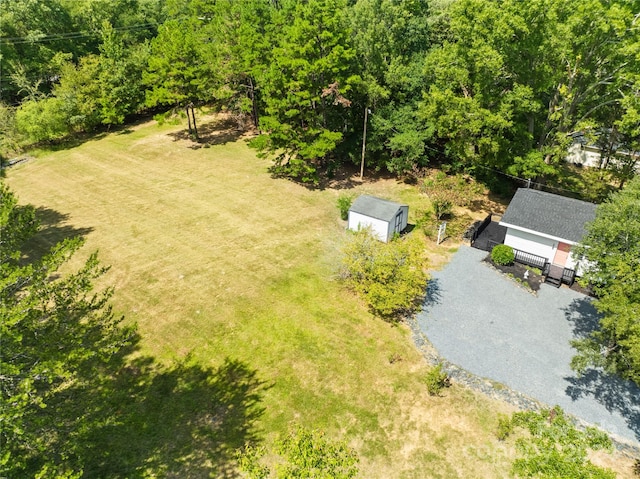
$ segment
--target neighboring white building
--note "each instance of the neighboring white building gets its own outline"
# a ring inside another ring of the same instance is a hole
[[[599,146],[588,141],[587,137],[581,132],[571,134],[573,141],[567,151],[566,161],[573,164],[593,168],[600,168],[603,161],[603,151]],[[640,152],[627,151],[615,148],[609,160],[609,164],[613,165],[627,162],[636,173],[640,173]]]
[[[545,258],[551,265],[574,270],[581,276],[582,270],[577,258],[572,255],[571,250],[573,246],[581,241],[586,232],[585,224],[595,219],[596,204],[532,189],[520,188],[513,197],[499,224],[507,228],[504,243],[520,251]]]
[[[368,227],[370,227],[374,235],[383,242],[387,242],[392,238],[395,233],[400,233],[407,227],[408,221],[408,205],[397,203],[371,196],[366,195],[362,195],[355,200],[349,210],[348,219],[348,229],[356,231]]]

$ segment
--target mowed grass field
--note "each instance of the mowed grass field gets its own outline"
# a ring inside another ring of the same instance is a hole
[[[76,267],[92,251],[98,250],[102,263],[112,267],[100,284],[115,286],[114,309],[139,326],[141,354],[165,365],[187,357],[204,368],[218,368],[226,361],[240,361],[265,385],[258,391],[259,412],[253,435],[267,445],[294,424],[321,429],[330,437],[347,441],[360,455],[360,478],[491,478],[507,476],[515,451],[494,439],[498,413],[508,413],[510,407],[455,385],[439,397],[429,397],[423,381],[428,365],[414,347],[407,327],[390,325],[371,316],[361,302],[343,288],[336,278],[340,246],[346,235],[335,204],[341,189],[314,190],[268,175],[269,161],[261,159],[229,130],[210,137],[211,147],[203,148],[179,137],[184,125],[158,125],[150,121],[61,151],[46,153],[9,171],[7,181],[22,202],[38,206],[46,228],[39,240],[43,247],[76,232],[86,236],[86,244],[74,260]],[[235,477],[233,465],[220,466],[216,450],[193,450],[155,445],[152,452],[141,448],[135,454],[153,454],[155,459],[138,458],[138,470],[112,470],[113,477]],[[388,179],[357,184],[349,192],[356,194],[366,192],[413,203],[421,201],[413,188]],[[202,411],[196,404],[181,420],[194,423],[212,411]],[[139,407],[135,413],[162,422],[152,400],[150,408]],[[219,441],[235,447],[242,438],[228,437]],[[164,426],[155,424],[148,434],[157,434]],[[216,132],[215,118],[208,119],[210,130]],[[206,446],[193,440],[192,449]],[[173,431],[162,431],[168,439]]]

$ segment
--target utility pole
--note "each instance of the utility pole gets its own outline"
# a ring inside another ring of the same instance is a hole
[[[363,137],[362,150],[362,154],[360,174],[360,179],[362,182],[364,169],[365,159],[366,138],[367,128],[367,122],[369,109],[365,106]]]

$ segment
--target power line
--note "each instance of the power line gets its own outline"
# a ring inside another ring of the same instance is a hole
[[[0,45],[8,43],[16,44],[35,43],[41,43],[48,42],[97,36],[101,34],[101,31],[96,30],[94,31],[80,31],[61,33],[56,33],[42,36],[38,38],[34,38],[30,36],[12,37],[0,37]],[[158,26],[159,24],[151,22],[150,23],[138,24],[125,27],[118,27],[112,29],[119,32],[144,29],[154,26]]]
[[[584,197],[584,194],[581,192],[559,187],[536,182],[533,181],[529,178],[523,178],[508,174],[499,170],[482,165],[474,165],[474,167],[479,167],[502,175],[522,182],[527,185],[527,187],[533,186],[537,186],[541,188],[550,189],[558,191],[567,192],[576,195],[580,197]]]

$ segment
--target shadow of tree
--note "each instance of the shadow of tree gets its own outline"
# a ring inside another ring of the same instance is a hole
[[[574,299],[565,310],[565,318],[572,324],[573,330],[573,335],[575,339],[583,339],[587,337],[593,332],[598,329],[599,322],[601,317],[592,302],[592,298],[586,297]]]
[[[70,217],[69,215],[46,207],[36,207],[36,217],[40,225],[38,232],[35,235],[22,245],[23,263],[31,263],[39,260],[45,255],[50,252],[51,248],[63,240],[78,237],[84,237],[94,230],[90,227],[84,228],[77,228],[67,223]]]
[[[236,121],[229,117],[219,117],[214,120],[207,122],[197,126],[198,133],[199,137],[198,141],[194,141],[188,130],[182,130],[169,134],[175,141],[186,140],[191,142],[188,148],[197,149],[215,145],[223,145],[227,143],[236,141],[246,133],[244,130],[239,129]]]
[[[265,410],[260,406],[262,394],[268,387],[245,363],[227,358],[217,369],[204,367],[188,359],[168,367],[157,364],[150,357],[140,357],[124,364],[114,359],[101,379],[89,378],[76,387],[65,390],[45,410],[57,432],[59,441],[54,450],[62,454],[61,460],[71,458],[83,472],[83,477],[135,478],[154,477],[206,478],[239,478],[234,452],[248,442],[258,442],[257,422]]]
[[[574,400],[584,397],[591,396],[599,403],[605,406],[609,412],[615,412],[621,415],[640,441],[640,388],[632,382],[606,372],[602,370],[590,369],[580,376],[563,378],[570,384],[566,389],[566,394]],[[574,299],[565,310],[565,318],[573,325],[573,335],[575,339],[585,339],[593,332],[597,330],[601,316],[594,306],[591,298],[585,297]]]
[[[624,418],[629,428],[635,434],[636,439],[640,440],[640,404],[638,400],[640,396],[640,388],[633,383],[599,370],[587,370],[581,377],[569,377],[563,378],[570,384],[566,389],[567,395],[576,400],[582,397],[590,396],[606,407],[609,412],[617,412]]]
[[[423,303],[423,310],[433,306],[441,303],[442,296],[440,283],[438,278],[431,278],[428,282],[426,288],[426,292],[425,297]]]

